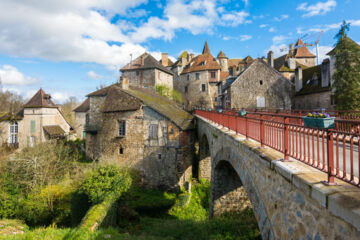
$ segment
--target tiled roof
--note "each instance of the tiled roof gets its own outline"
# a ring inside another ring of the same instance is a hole
[[[191,60],[189,64],[185,67],[181,74],[185,74],[186,73],[199,71],[212,70],[216,70],[220,69],[220,66],[214,57],[212,56],[207,43],[206,41],[202,54],[197,56]]]
[[[88,97],[83,103],[73,110],[75,112],[87,112],[89,110],[90,106],[90,101]]]
[[[23,119],[23,109],[16,114],[9,113],[5,113],[0,116],[0,122],[4,121],[15,120],[19,120]]]
[[[64,136],[65,132],[59,125],[50,125],[46,126],[43,126],[44,131],[52,137],[57,137]]]
[[[360,45],[358,44],[350,38],[347,35],[344,40],[351,46],[360,49]],[[336,48],[334,48],[329,52],[325,55],[333,56],[331,55],[334,55],[337,47],[337,46],[334,47]]]
[[[126,65],[122,68],[121,69],[122,72],[125,71],[139,70],[150,69],[158,69],[163,71],[169,74],[173,75],[174,73],[170,70],[165,67],[157,61],[154,57],[147,53],[145,53],[143,54]]]
[[[317,57],[308,50],[308,49],[309,48],[305,46],[305,47],[296,48],[295,51],[295,57],[315,57],[313,58]],[[304,45],[303,41],[299,38],[295,46],[299,46]]]
[[[45,93],[41,88],[23,107],[26,108],[42,107],[47,108],[57,108],[57,107],[53,102],[50,95]]]
[[[229,67],[234,66],[238,66],[239,64],[239,63],[243,62],[243,59],[228,59],[228,65]]]
[[[220,74],[220,81],[222,81],[227,80],[225,79],[229,76],[229,72],[227,72],[221,71]]]
[[[223,51],[221,50],[217,56],[218,59],[223,58],[227,58],[227,57]]]
[[[141,102],[136,98],[130,95],[123,91],[122,90],[119,86],[115,85],[108,89],[109,90],[106,97],[102,111],[106,113],[110,112],[129,111],[133,111],[138,110],[141,106]]]
[[[87,97],[102,96],[106,96],[108,91],[108,90],[115,84],[111,85],[107,87],[102,88],[91,93],[87,95]]]
[[[194,128],[193,120],[193,116],[187,112],[183,110],[172,101],[164,97],[158,95],[152,91],[146,89],[131,87],[127,90],[121,90],[139,99],[147,106],[153,109],[170,120],[180,128],[183,130],[188,130]]]
[[[321,65],[316,65],[318,66],[310,67],[308,68],[303,70],[303,85],[302,89],[298,92],[297,91],[296,95],[303,95],[317,93],[331,90],[331,86],[323,87],[321,85]]]
[[[168,60],[167,66],[172,66],[174,64],[169,57]],[[159,63],[162,64],[162,59],[161,60],[160,58]]]

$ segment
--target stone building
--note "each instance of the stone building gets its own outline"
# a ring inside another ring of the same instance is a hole
[[[268,54],[268,63],[287,78],[292,80],[294,77],[295,69],[298,67],[306,68],[315,66],[316,56],[310,52],[307,46],[303,42],[300,37],[295,45],[295,48],[293,44],[290,44],[288,53],[279,57],[274,60],[274,54],[271,50]]]
[[[222,108],[235,108],[239,109],[242,108],[253,109],[257,108],[278,109],[291,109],[291,93],[292,83],[281,74],[261,59],[257,59],[247,67],[240,75],[229,77],[225,83],[219,82],[218,86],[219,98],[221,101]]]
[[[86,136],[86,151],[88,156],[103,163],[112,163],[137,169],[141,174],[146,185],[166,189],[177,189],[187,181],[190,181],[192,170],[192,161],[194,153],[194,128],[193,117],[168,99],[158,95],[148,89],[127,86],[128,81],[122,81],[121,84],[115,84],[89,94],[90,108],[88,112],[89,116],[89,123],[85,126]]]
[[[211,53],[207,42],[206,41],[203,50],[201,54],[191,59],[189,63],[184,67],[180,75],[179,82],[177,85],[178,90],[183,94],[183,99],[186,110],[191,110],[196,106],[200,106],[208,108],[212,108],[216,105],[217,99],[215,99],[217,94],[217,88],[216,84],[223,79],[225,79],[228,74],[228,72],[221,71],[221,69],[226,69],[227,66],[222,65],[227,61],[220,61],[220,63],[213,57]]]
[[[149,54],[145,53],[133,60],[122,68],[121,67],[122,76],[130,81],[128,85],[138,87],[155,89],[155,85],[165,85],[172,89],[173,89],[173,77],[174,73],[170,70],[169,61],[167,54],[163,54],[161,60],[162,64]]]
[[[39,142],[44,142],[50,139],[68,136],[72,128],[62,114],[58,106],[54,104],[50,95],[45,93],[41,88],[23,107],[21,111],[16,114],[7,114],[0,119],[0,140],[2,144],[6,143],[21,148],[28,146],[32,147]]]
[[[331,110],[335,109],[336,103],[335,96],[334,98],[335,88],[333,87],[334,81],[333,77],[335,70],[335,65],[336,59],[334,55],[336,47],[327,54],[330,58],[323,61],[321,65],[316,66],[304,69],[300,67],[297,68],[295,72],[295,97],[293,103],[295,109],[303,109],[314,110],[327,109]],[[346,40],[348,44],[360,49],[360,45],[348,37],[347,36]]]
[[[76,133],[76,137],[80,139],[85,139],[86,137],[86,133],[84,127],[86,123],[87,123],[89,118],[88,112],[90,105],[90,101],[88,97],[86,100],[73,110],[75,113],[75,123],[74,128]]]

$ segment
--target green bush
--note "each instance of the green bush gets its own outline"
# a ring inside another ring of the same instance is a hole
[[[111,193],[115,193],[119,196],[130,188],[132,181],[131,177],[128,171],[114,166],[109,165],[107,166],[101,166],[96,169],[88,174],[85,178],[82,184],[81,183],[80,191],[86,194],[89,198],[93,204],[97,204],[103,201],[107,195]]]

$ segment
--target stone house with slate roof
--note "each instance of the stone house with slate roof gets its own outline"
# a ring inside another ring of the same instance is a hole
[[[0,138],[1,144],[8,143],[6,144],[14,145],[20,148],[28,146],[33,146],[37,143],[46,141],[50,139],[66,137],[71,132],[72,128],[62,114],[58,106],[54,104],[50,95],[45,93],[41,88],[23,107],[21,111],[16,114],[7,114],[0,118]]]
[[[309,68],[304,68],[300,67],[296,68],[295,75],[295,95],[293,103],[295,109],[300,109],[319,110],[323,108],[331,110],[335,109],[336,103],[334,96],[335,90],[333,86],[334,82],[333,76],[335,71],[335,64],[336,60],[334,55],[336,47],[327,54],[330,58],[323,61],[321,65],[314,66]],[[348,43],[356,47],[360,48],[360,46],[354,41],[348,37],[346,39]]]
[[[170,69],[171,61],[167,58],[167,54],[162,55],[161,63],[148,53],[145,53],[133,60],[122,68],[120,69],[123,78],[127,78],[129,81],[129,86],[133,86],[138,87],[155,89],[155,85],[165,85],[172,89],[173,89],[173,77],[174,73]]]
[[[88,121],[89,116],[88,111],[90,107],[90,101],[88,97],[86,100],[73,110],[75,113],[75,121],[74,128],[76,133],[76,137],[80,139],[85,139],[86,135],[86,133],[84,127],[85,125]]]
[[[316,65],[315,60],[316,60],[316,56],[310,52],[307,46],[296,48],[294,48],[294,44],[290,44],[289,51],[288,53],[279,57],[274,60],[274,54],[271,50],[268,54],[268,63],[287,78],[289,79],[293,79],[295,74],[295,69],[298,67],[304,68],[308,67],[312,67]],[[299,38],[295,45],[295,47],[302,46],[304,45],[303,41]]]
[[[115,84],[89,94],[90,107],[88,111],[89,117],[89,123],[85,126],[86,136],[86,152],[88,156],[102,163],[111,163],[136,169],[140,172],[145,185],[169,190],[178,188],[191,179],[192,167],[192,161],[194,154],[194,127],[193,116],[183,110],[173,102],[166,98],[158,95],[153,91],[128,85],[128,81],[123,81],[119,84]]]
[[[261,59],[256,59],[237,76],[232,76],[227,78],[226,82],[219,82],[218,85],[219,98],[221,102],[221,106],[228,109],[233,108],[239,109],[244,108],[253,109],[258,108],[279,109],[277,108],[287,109],[291,109],[291,93],[292,83],[281,74]]]

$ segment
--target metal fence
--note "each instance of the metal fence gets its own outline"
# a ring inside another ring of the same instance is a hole
[[[239,116],[236,111],[225,111],[221,113],[214,111],[209,111],[196,109],[195,114],[245,136],[261,143],[261,147],[267,146],[283,153],[285,162],[291,157],[320,170],[328,174],[328,184],[334,184],[336,177],[359,187],[360,183],[359,179],[360,173],[360,157],[359,153],[360,147],[360,135],[358,130],[360,125],[360,121],[340,119],[336,119],[336,129],[321,129],[305,127],[302,121],[302,118],[291,114],[275,114],[264,112],[250,112],[245,117]]]

